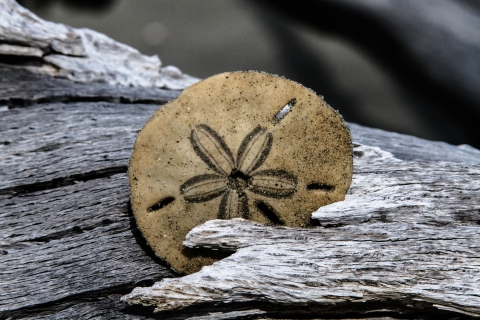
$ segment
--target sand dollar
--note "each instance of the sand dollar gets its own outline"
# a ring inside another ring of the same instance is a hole
[[[260,72],[231,72],[216,75],[187,88],[174,100],[160,108],[147,123],[137,137],[129,166],[129,177],[132,207],[138,227],[155,253],[166,261],[177,271],[191,273],[214,261],[217,257],[186,249],[182,245],[186,235],[193,227],[212,219],[229,219],[238,217],[258,222],[308,228],[312,212],[320,207],[343,199],[351,181],[352,173],[352,144],[349,130],[341,116],[312,91],[295,82],[273,75]]]

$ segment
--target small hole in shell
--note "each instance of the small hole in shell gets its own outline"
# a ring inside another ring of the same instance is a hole
[[[167,206],[175,200],[175,198],[171,197],[166,197],[158,202],[154,205],[148,208],[147,211],[150,212],[157,211]]]
[[[293,98],[275,115],[275,121],[278,122],[283,119],[286,115],[287,114],[291,111],[292,107],[296,104],[296,100],[297,99]]]

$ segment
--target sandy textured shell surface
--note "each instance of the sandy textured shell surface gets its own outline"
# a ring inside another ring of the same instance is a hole
[[[179,272],[190,273],[197,271],[204,265],[210,264],[220,257],[183,248],[182,244],[186,235],[193,227],[212,219],[241,217],[259,222],[299,227],[309,227],[311,213],[324,205],[343,200],[352,179],[352,144],[349,130],[341,117],[312,91],[295,82],[276,76],[260,72],[233,72],[220,74],[204,80],[184,90],[178,98],[160,108],[147,123],[137,137],[129,166],[129,177],[132,207],[138,227],[155,253]],[[280,117],[279,113],[287,104],[290,110]]]

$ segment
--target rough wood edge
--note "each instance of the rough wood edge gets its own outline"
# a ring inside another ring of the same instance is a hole
[[[171,66],[161,67],[161,62],[158,56],[144,56],[138,50],[117,42],[102,34],[86,28],[76,29],[62,24],[45,21],[21,6],[13,0],[1,0],[0,5],[0,56],[19,57],[19,61],[30,61],[40,62],[39,66],[26,63],[20,63],[19,68],[25,68],[31,71],[69,79],[73,81],[86,83],[95,82],[103,82],[113,85],[178,89],[183,89],[200,80],[184,74],[177,67]]]

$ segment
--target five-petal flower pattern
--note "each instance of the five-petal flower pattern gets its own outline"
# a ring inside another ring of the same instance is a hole
[[[180,191],[186,201],[193,203],[205,202],[213,199],[222,196],[218,213],[218,219],[229,219],[239,217],[249,219],[247,191],[272,198],[288,198],[296,192],[297,178],[284,170],[276,169],[257,170],[265,161],[268,156],[272,146],[273,140],[272,134],[262,127],[257,127],[244,138],[239,148],[235,159],[231,150],[219,134],[207,125],[201,124],[191,131],[190,141],[195,152],[214,173],[198,175],[191,178],[180,186]],[[271,220],[266,214],[267,220]]]

